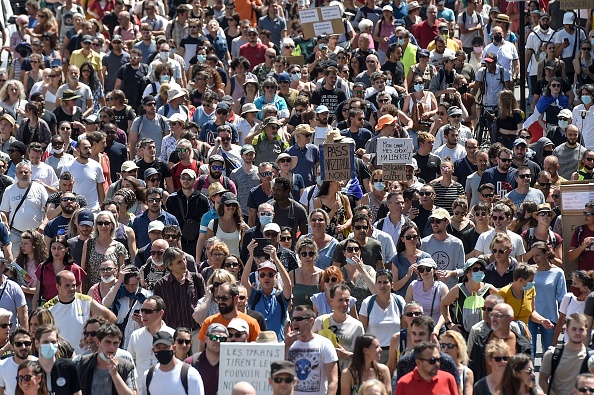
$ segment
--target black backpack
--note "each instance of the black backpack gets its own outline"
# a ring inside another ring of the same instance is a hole
[[[190,365],[184,362],[183,363],[181,370],[181,382],[186,394],[188,394],[188,373],[190,366]],[[153,377],[156,366],[157,365],[153,365],[148,371],[146,381],[146,385],[147,395],[150,395],[149,387]]]
[[[550,393],[554,378],[555,372],[560,362],[561,357],[564,349],[564,344],[556,346],[553,352],[551,364],[551,369],[549,381],[549,385],[547,395]],[[590,357],[594,355],[594,351],[586,347],[587,354],[582,363],[580,369],[580,373],[589,373],[588,365],[588,361]]]

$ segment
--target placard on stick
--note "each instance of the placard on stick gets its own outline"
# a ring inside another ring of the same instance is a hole
[[[382,165],[386,163],[400,163],[404,164],[408,163],[412,163],[413,143],[412,139],[408,138],[395,138],[383,137],[377,139],[377,164]]]
[[[561,9],[565,10],[580,9],[590,9],[594,8],[594,0],[561,0],[561,4],[560,5]]]
[[[406,181],[406,164],[386,163],[381,166],[383,171],[382,176],[383,179],[389,181]]]
[[[234,384],[241,381],[245,381],[251,384],[255,388],[258,395],[272,395],[273,391],[268,382],[270,375],[270,365],[272,361],[284,360],[284,344],[280,343],[230,343],[221,343],[220,351],[219,374],[219,380],[218,395],[230,395]]]
[[[354,175],[354,143],[325,143],[321,145],[321,176],[323,181],[347,181],[352,179]]]
[[[327,6],[325,7],[319,7],[311,9],[299,10],[299,16],[303,31],[303,35],[306,40],[322,34],[341,34],[346,33],[339,6]]]

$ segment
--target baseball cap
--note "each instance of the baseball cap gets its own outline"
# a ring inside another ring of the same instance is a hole
[[[237,199],[236,195],[231,192],[226,192],[222,195],[220,203],[223,204],[237,204],[239,203]]]
[[[185,174],[189,175],[192,179],[196,179],[197,176],[195,171],[192,169],[188,169],[190,168],[186,169],[185,169],[182,171],[180,176],[183,176]]]
[[[317,114],[328,112],[330,112],[329,111],[328,107],[324,105],[321,105],[316,107],[315,112]]]
[[[557,117],[559,118],[563,118],[572,119],[572,114],[571,110],[567,109],[564,109],[560,111]]]
[[[154,220],[149,223],[147,232],[149,233],[153,231],[163,231],[164,227],[164,225],[162,222],[158,220]]]
[[[442,208],[436,208],[438,209],[434,209],[429,217],[430,218],[441,219],[445,219],[449,220],[452,218],[451,217],[447,210]]]
[[[92,43],[93,39],[91,35],[83,35],[81,40],[83,44],[84,43]],[[121,36],[120,37],[121,39]]]
[[[248,323],[244,320],[240,318],[233,318],[229,323],[227,326],[227,329],[234,329],[241,332],[246,332],[249,336],[249,328]]]
[[[456,106],[453,106],[448,109],[447,114],[448,116],[457,115],[462,115],[462,112],[460,108]]]
[[[297,376],[296,375],[296,371],[293,362],[282,360],[284,361],[275,361],[271,362],[271,371],[270,376],[273,377],[280,374],[287,374],[293,377]]]
[[[173,336],[169,333],[165,331],[158,331],[153,337],[153,346],[154,346],[158,344],[163,344],[167,346],[172,346],[174,341]]]
[[[228,335],[228,331],[226,327],[223,325],[219,323],[212,323],[207,329],[207,335],[208,335],[214,332],[222,332]]]
[[[465,272],[471,267],[475,264],[480,264],[484,269],[487,265],[487,263],[484,259],[480,258],[473,257],[471,258],[470,258],[465,262],[463,270]]]
[[[437,265],[433,258],[428,257],[430,258],[424,258],[418,261],[417,266],[423,266],[428,267],[437,268]]]
[[[215,162],[219,162],[223,163],[225,162],[224,158],[220,155],[211,155],[209,158],[209,165],[213,164]]]
[[[264,227],[263,232],[264,233],[268,231],[273,231],[277,233],[280,233],[281,231],[280,227],[277,223],[271,222]]]
[[[150,103],[156,102],[156,101],[155,97],[151,95],[146,95],[148,96],[143,97],[142,102],[143,105],[146,105]]]
[[[130,171],[139,169],[140,168],[136,165],[134,161],[130,161],[130,160],[122,163],[121,168],[121,172],[128,172]]]
[[[249,144],[245,144],[244,147],[243,145],[240,152],[242,156],[243,155],[250,152],[255,153],[255,149],[254,149],[253,145]]]
[[[222,102],[222,101],[217,104],[216,110],[224,110],[229,111],[230,109],[230,107],[228,103],[226,102]]]
[[[258,265],[257,271],[258,269],[258,271],[266,269],[272,270],[276,272],[277,272],[277,269],[275,264],[270,261],[267,260]]]
[[[112,41],[112,43],[116,41],[123,42],[123,37],[120,35],[114,35],[111,41]]]
[[[81,225],[93,226],[94,224],[94,215],[92,211],[88,209],[85,209],[78,212],[78,224]]]
[[[279,83],[282,82],[290,82],[291,80],[291,79],[288,73],[284,72],[278,75],[277,80]]]
[[[515,147],[522,144],[526,146],[528,145],[525,139],[521,138],[518,138],[514,141],[513,146],[514,147]]]

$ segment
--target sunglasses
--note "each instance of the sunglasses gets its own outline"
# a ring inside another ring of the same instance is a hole
[[[513,160],[510,158],[503,158],[499,157],[498,159],[502,162],[505,163],[510,162]]]
[[[548,211],[546,212],[541,212],[538,214],[539,216],[548,217],[552,217],[553,213],[553,212]]]
[[[85,331],[84,333],[83,331],[84,337],[90,337],[88,336],[95,337],[96,337],[98,332],[99,331]]]
[[[312,251],[304,251],[300,253],[300,256],[305,258],[306,257],[314,257],[316,253]]]
[[[24,381],[25,382],[30,382],[34,376],[30,375],[18,375],[17,378],[17,380],[19,383]]]
[[[161,310],[157,309],[154,309],[142,308],[141,311],[142,314],[152,314]]]
[[[552,194],[551,196],[553,197],[551,198],[558,199],[560,198],[560,195],[558,194]]]
[[[523,179],[529,179],[531,178],[531,174],[520,174],[519,173],[518,178]]]
[[[261,273],[260,272],[259,277],[262,279],[267,277],[270,278],[274,278],[276,274],[274,273]]]
[[[263,172],[259,173],[261,177],[269,177],[273,175],[272,171],[266,171],[268,172]]]
[[[440,343],[441,348],[444,349],[453,349],[458,346],[457,345],[453,343]]]
[[[502,216],[492,215],[491,217],[493,221],[502,221],[506,219],[506,216]]]
[[[305,320],[309,319],[309,317],[299,316],[293,316],[291,320],[294,321],[301,322]]]
[[[492,194],[481,194],[483,198],[489,199],[487,198],[492,198],[494,197],[494,193],[490,193]]]
[[[494,254],[498,253],[500,254],[504,254],[509,250],[507,249],[491,249],[491,252]]]
[[[241,265],[237,262],[227,262],[229,263],[225,263],[224,266],[226,268],[236,268],[240,266]]]
[[[161,199],[159,198],[148,198],[147,201],[149,203],[157,203],[161,201]]]
[[[187,339],[177,339],[176,342],[179,345],[184,345],[188,346],[191,345],[192,341],[191,339],[185,340]]]
[[[219,302],[220,301],[226,302],[227,301],[231,298],[230,297],[225,295],[226,296],[216,296],[214,297],[215,301]]]
[[[238,339],[245,335],[247,333],[243,332],[236,332],[234,333],[229,333],[229,337],[233,338],[237,338]]]
[[[158,256],[162,256],[164,253],[164,251],[152,251],[150,252],[152,256],[154,255]]]
[[[420,267],[418,268],[417,269],[418,273],[422,274],[426,272],[429,273],[434,269],[430,267]]]
[[[179,239],[180,237],[180,235],[170,234],[167,234],[163,235],[163,238],[166,239]]]
[[[31,341],[16,341],[12,344],[18,348],[25,347],[31,347],[32,343]]]
[[[336,277],[329,277],[324,280],[326,284],[327,283],[331,283],[330,282],[334,283],[338,282],[338,278]]]
[[[72,197],[65,197],[61,198],[61,201],[64,202],[71,202],[76,201],[76,198]]]
[[[347,246],[346,251],[350,253],[354,253],[355,251],[355,253],[360,251],[360,247],[348,247]]]
[[[420,312],[408,312],[403,315],[410,318],[413,317],[418,317],[422,316],[422,313]]]
[[[467,215],[467,212],[464,212],[456,211],[453,213],[457,216],[461,216],[459,215],[463,216]]]
[[[211,166],[212,170],[219,171],[223,171],[224,169],[224,167],[219,165],[213,165]]]
[[[551,84],[550,87],[552,88],[561,87],[561,84]]]
[[[418,237],[418,235],[416,234],[412,235],[407,235],[403,236],[405,239],[410,241],[411,240],[416,240]]]
[[[292,237],[290,236],[281,236],[280,239],[280,241],[284,242],[288,242],[292,240]]]
[[[217,335],[212,334],[208,336],[211,341],[225,342],[229,339],[228,338],[227,336]]]
[[[357,230],[367,230],[368,228],[368,226],[362,225],[357,225],[353,227]]]
[[[98,221],[96,222],[97,226],[108,226],[112,225],[112,223],[108,221]]]
[[[436,363],[440,362],[441,357],[434,357],[432,358],[427,359],[425,358],[419,358],[419,359],[427,362],[431,365],[435,365]]]
[[[594,212],[585,212],[584,210],[583,214],[584,216],[589,217],[590,217],[594,215]]]
[[[153,182],[160,182],[161,180],[161,178],[159,177],[154,177],[150,178],[146,181]]]
[[[477,272],[484,272],[484,269],[481,267],[474,267],[470,270],[468,271]]]
[[[424,197],[429,197],[433,195],[433,192],[425,192],[421,191],[420,193],[419,191],[419,196]]]
[[[3,328],[4,329],[12,327],[12,324],[10,323],[6,323],[8,324],[0,324],[0,328]]]
[[[110,267],[107,267],[103,268],[99,268],[99,271],[102,273],[108,273],[114,270],[116,268]]]
[[[281,158],[283,159],[279,159],[278,162],[279,163],[291,163],[292,160],[289,158]]]
[[[276,377],[272,379],[274,383],[279,384],[284,383],[289,384],[293,383],[294,379],[293,377],[287,377],[283,378],[279,377]]]
[[[497,362],[501,362],[503,361],[507,362],[508,361],[510,357],[508,356],[494,356],[491,358]],[[594,394],[594,391],[593,392]]]
[[[444,219],[430,218],[429,221],[431,224],[440,224],[444,221],[446,220]]]

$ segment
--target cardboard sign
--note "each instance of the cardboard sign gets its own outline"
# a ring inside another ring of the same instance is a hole
[[[320,155],[321,169],[321,176],[323,181],[348,181],[355,177],[354,154],[355,145],[352,143],[325,143],[321,145]]]
[[[290,56],[286,57],[288,63],[291,65],[295,64],[299,65],[303,65],[305,64],[305,60],[303,56]]]
[[[218,395],[231,395],[233,386],[238,382],[243,381],[249,382],[256,389],[257,395],[272,395],[273,391],[268,382],[270,375],[270,364],[274,361],[284,360],[284,343],[246,343],[226,342],[221,344],[220,351]]]
[[[413,140],[409,138],[393,138],[383,137],[377,139],[377,164],[381,165],[389,163],[409,164],[412,163],[413,147]]]
[[[339,6],[327,6],[325,7],[319,7],[311,9],[299,10],[299,18],[302,26],[304,39],[308,39],[318,36],[322,34],[341,34],[346,33]]]
[[[406,164],[386,163],[382,165],[382,172],[383,170],[382,177],[383,179],[389,181],[406,181]]]
[[[560,8],[565,10],[578,9],[590,9],[594,8],[594,0],[561,0],[560,7]]]

